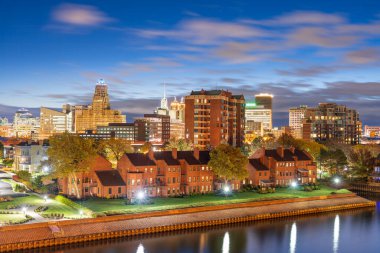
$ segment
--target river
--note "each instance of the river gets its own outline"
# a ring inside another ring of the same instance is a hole
[[[81,245],[73,245],[52,249],[40,249],[28,252],[43,253],[130,253],[169,253],[173,252],[190,253],[194,252],[205,253],[212,253],[216,252],[225,253],[255,252],[266,253],[345,253],[356,252],[375,253],[380,252],[380,201],[377,208],[363,209],[301,217],[264,221],[219,227],[138,237],[95,242]]]

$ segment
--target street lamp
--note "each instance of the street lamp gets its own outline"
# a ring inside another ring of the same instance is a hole
[[[145,194],[144,191],[138,191],[137,194],[137,199],[141,201],[142,200],[145,198]]]
[[[337,183],[337,185],[341,183],[341,179],[339,177],[335,177],[333,180],[336,185]]]
[[[298,185],[299,184],[295,181],[293,181],[292,180],[291,185],[292,188],[296,188]]]
[[[25,207],[23,207],[22,210],[24,214],[26,214],[27,208]]]
[[[82,209],[81,211],[80,209],[79,213],[81,218],[82,218],[83,214],[84,214]]]
[[[46,194],[44,197],[44,201],[47,202],[48,198],[48,196]]]
[[[226,197],[230,192],[231,190],[229,186],[227,185],[225,185],[223,189],[223,191]]]

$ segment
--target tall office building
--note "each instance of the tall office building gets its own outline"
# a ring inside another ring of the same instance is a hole
[[[170,139],[170,118],[168,115],[150,114],[144,114],[144,118],[139,118],[135,120],[135,141],[148,141],[154,143],[167,143]]]
[[[66,132],[73,132],[73,128],[72,124],[73,120],[73,112],[71,111],[67,113],[44,107],[40,107],[40,126],[39,139],[42,140],[47,139],[51,136],[56,134],[60,134]]]
[[[334,103],[320,103],[316,108],[308,108],[305,113],[305,117],[303,121],[303,126],[302,131],[304,139],[309,140],[323,141],[332,140],[342,143],[351,144],[357,144],[360,142],[361,132],[361,123],[359,119],[359,115],[356,110],[349,108],[344,105],[338,105]]]
[[[185,133],[187,138],[197,147],[204,149],[214,147],[224,142],[234,146],[241,146],[244,140],[245,108],[245,100],[243,95],[234,95],[230,92],[222,90],[211,90],[209,91],[201,90],[199,91],[192,91],[190,95],[185,97]]]
[[[40,121],[38,117],[34,117],[27,109],[23,108],[20,108],[15,114],[13,124],[14,137],[25,138],[37,138],[40,127]]]
[[[270,97],[270,104],[267,96],[265,97],[260,97],[261,101],[259,105],[256,100],[247,102],[245,108],[245,116],[246,122],[261,122],[262,124],[263,131],[270,131],[272,128],[273,123],[272,120],[272,107],[271,100],[272,102],[272,97]],[[245,128],[248,128],[247,124]],[[257,100],[257,95],[256,98]]]
[[[174,99],[170,104],[169,117],[170,115],[171,120],[177,120],[184,123],[185,121],[185,105],[184,98],[180,98],[182,99],[179,101],[175,98]]]
[[[308,107],[305,105],[300,105],[302,106],[290,108],[289,111],[289,126],[293,137],[298,139],[302,138],[302,130],[303,120],[305,116],[305,113]]]
[[[108,86],[101,79],[97,84],[95,88],[95,92],[93,98],[92,104],[87,106],[74,106],[75,113],[75,118],[74,122],[75,128],[75,132],[79,133],[83,133],[87,130],[91,130],[95,131],[98,126],[106,126],[110,123],[126,123],[126,116],[121,114],[121,112],[117,110],[111,110],[108,93]]]
[[[271,94],[265,93],[261,93],[256,95],[255,96],[255,100],[256,106],[263,107],[264,109],[268,109],[272,110],[274,108],[272,107],[273,95]]]

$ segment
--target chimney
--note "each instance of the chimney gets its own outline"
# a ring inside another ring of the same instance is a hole
[[[152,160],[154,160],[154,152],[151,148],[148,152],[148,157]]]
[[[177,153],[177,148],[173,148],[172,151],[172,156],[175,160],[176,159],[178,158]]]
[[[282,146],[279,147],[278,146],[276,150],[278,155],[282,158],[284,157],[284,147]]]
[[[194,148],[194,156],[198,161],[199,159],[199,149],[198,148]]]

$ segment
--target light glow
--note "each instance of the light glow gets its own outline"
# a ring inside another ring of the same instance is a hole
[[[291,253],[295,253],[296,249],[297,234],[297,230],[296,223],[293,223],[291,229],[290,237],[290,241],[289,252]]]
[[[333,253],[337,253],[338,252],[339,242],[340,226],[340,220],[339,215],[336,215],[334,222],[333,240]]]
[[[222,253],[229,253],[230,249],[230,237],[228,232],[226,232],[223,239]]]

